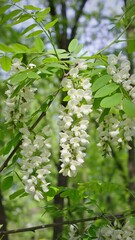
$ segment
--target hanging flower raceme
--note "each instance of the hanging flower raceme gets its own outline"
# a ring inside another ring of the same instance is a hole
[[[37,89],[32,86],[26,86],[22,87],[20,91],[18,91],[17,90],[18,87],[18,84],[17,86],[13,84],[12,83],[12,77],[10,81],[9,79],[7,86],[8,88],[5,93],[7,95],[5,113],[5,118],[7,122],[13,122],[16,126],[16,124],[18,121],[18,120],[22,122],[27,122],[28,118],[28,113],[31,105],[34,99],[35,93],[35,92]],[[20,60],[18,59],[14,59],[13,62],[11,70],[11,75],[12,75],[21,71],[27,70],[26,69],[26,68],[22,66],[22,64]],[[32,64],[32,63],[27,66],[27,69],[30,69],[35,67],[35,64]],[[16,91],[17,91],[17,94],[16,95]]]
[[[80,167],[84,161],[86,145],[89,143],[88,139],[88,135],[86,131],[88,127],[89,121],[89,115],[92,111],[92,103],[91,105],[92,93],[90,89],[91,85],[88,79],[83,77],[79,75],[81,70],[87,67],[85,62],[81,63],[81,61],[78,65],[70,70],[68,75],[62,81],[62,85],[65,91],[67,91],[67,97],[68,101],[66,107],[62,106],[61,107],[59,119],[60,119],[59,126],[60,124],[60,152],[61,156],[60,161],[62,162],[61,167],[60,173],[61,173],[65,176],[71,177],[76,175],[78,167]]]
[[[112,146],[115,149],[125,144],[127,145],[127,148],[131,148],[128,146],[128,142],[132,140],[132,137],[135,137],[135,120],[134,118],[130,118],[124,113],[123,108],[120,103],[120,105],[116,106],[114,111],[112,110],[105,116],[103,121],[100,124],[98,128],[99,135],[100,139],[98,146],[102,147],[103,151],[107,154],[111,155],[112,153]],[[129,95],[130,98],[131,96],[131,101],[135,103],[135,74],[134,74],[130,76],[129,72],[130,68],[130,63],[125,56],[121,53],[117,56],[111,53],[108,57],[108,62],[107,73],[112,76],[112,82],[116,82],[117,84],[121,85],[121,89],[125,90]],[[121,112],[122,110],[122,114],[118,114]]]
[[[35,138],[31,139],[30,133],[26,125],[24,127],[20,129],[20,131],[23,135],[22,136],[21,155],[22,155],[21,166],[22,173],[23,175],[22,180],[25,186],[25,190],[27,193],[31,193],[34,197],[35,200],[39,201],[44,198],[43,193],[47,192],[49,183],[47,181],[48,174],[50,174],[50,154],[51,156],[50,150],[51,146],[50,141],[50,137],[47,137],[47,135],[45,135],[46,130],[48,126],[43,129],[42,131],[42,135],[36,135]]]
[[[135,103],[135,74],[132,74],[131,77],[129,73],[130,69],[130,61],[126,59],[128,58],[126,56],[122,55],[121,51],[118,56],[114,55],[115,54],[110,54],[108,57],[108,64],[107,70],[108,74],[112,75],[113,76],[113,80],[114,82],[122,84],[123,88],[129,93],[129,96],[131,96],[133,102]]]

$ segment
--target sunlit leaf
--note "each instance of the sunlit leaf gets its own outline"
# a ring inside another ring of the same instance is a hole
[[[22,33],[21,32],[22,35],[28,32],[37,26],[37,24],[33,24],[24,29]]]
[[[29,14],[24,14],[20,16],[19,19],[14,22],[10,24],[7,25],[9,26],[13,26],[26,21],[31,18],[31,15]]]
[[[119,85],[115,83],[111,83],[99,89],[94,96],[95,98],[99,98],[104,97],[112,93],[118,89],[119,87]]]
[[[38,50],[40,52],[42,52],[44,49],[44,43],[40,37],[37,37],[35,41],[34,45],[37,51]]]
[[[124,99],[123,102],[123,110],[129,117],[134,118],[135,116],[135,104],[129,100],[128,99]]]
[[[28,72],[27,77],[28,75],[28,78],[38,79],[39,77],[39,75],[37,73],[33,72]]]
[[[2,22],[5,22],[9,20],[14,19],[12,18],[16,16],[22,11],[18,9],[17,9],[13,11],[8,14],[4,15],[4,19],[3,17]]]
[[[3,70],[5,71],[9,71],[11,68],[12,63],[10,58],[7,56],[3,56],[1,59],[1,65]]]
[[[45,9],[44,10],[37,13],[36,12],[37,22],[41,22],[48,14],[50,11],[50,7],[49,7]]]
[[[101,104],[100,102],[101,107],[108,108],[110,108],[118,105],[118,103],[119,105],[123,96],[123,94],[121,93],[115,93],[115,94],[109,97],[104,98],[101,102]]]
[[[78,44],[78,40],[77,39],[73,39],[70,43],[68,47],[69,52],[74,52],[77,48]]]
[[[104,75],[99,78],[97,79],[96,80],[93,84],[92,87],[92,91],[94,92],[98,90],[100,88],[106,85],[106,83],[108,83],[110,79],[111,79],[113,78],[109,75]]]
[[[0,50],[4,52],[13,52],[13,49],[10,47],[2,43],[0,43]]]
[[[11,194],[9,197],[11,200],[16,198],[25,193],[24,189],[21,189]]]
[[[56,19],[51,22],[45,25],[45,29],[48,30],[52,27],[57,23],[58,19]]]
[[[31,33],[28,35],[27,34],[27,38],[29,38],[40,35],[43,31],[42,30],[39,30],[35,31]]]
[[[41,10],[41,8],[33,6],[34,5],[24,5],[24,8],[28,10]]]
[[[28,52],[28,48],[24,45],[22,44],[16,43],[11,45],[13,49],[16,53],[27,53]]]

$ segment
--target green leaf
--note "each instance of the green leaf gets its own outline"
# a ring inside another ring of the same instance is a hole
[[[66,96],[63,100],[64,102],[68,102],[70,100],[70,96]]]
[[[13,26],[23,22],[26,21],[31,18],[31,15],[29,14],[24,14],[22,15],[21,15],[19,19],[16,21],[10,24],[7,25],[9,26]]]
[[[24,72],[20,72],[16,74],[10,78],[11,83],[14,84],[19,83],[24,80],[28,77],[28,71],[22,71]]]
[[[119,88],[119,85],[115,83],[111,83],[99,89],[94,96],[95,98],[99,98],[104,97],[112,93]]]
[[[79,44],[76,48],[77,49],[73,52],[76,54],[77,54],[82,50],[83,46],[83,44]]]
[[[128,99],[124,99],[123,102],[123,110],[130,118],[134,118],[135,116],[135,104],[129,100]]]
[[[131,225],[135,226],[135,216],[130,216],[129,222],[130,220]]]
[[[2,7],[0,7],[0,14],[2,14],[8,10],[8,9],[13,5],[9,4]]]
[[[17,3],[21,1],[22,0],[12,0],[12,2]]]
[[[135,32],[133,31],[131,31],[129,37],[128,35],[127,43],[127,47],[128,53],[131,53],[135,51]]]
[[[10,195],[9,198],[11,200],[16,198],[25,193],[24,189],[21,189],[17,191]]]
[[[123,94],[121,93],[115,93],[115,94],[109,97],[104,98],[101,102],[100,105],[102,107],[106,108],[110,108],[115,106],[119,104],[120,104],[121,100],[123,96]]]
[[[35,31],[31,33],[28,35],[27,34],[27,38],[29,38],[39,35],[43,32],[42,30],[39,30]]]
[[[0,50],[4,52],[13,52],[13,49],[10,47],[2,43],[0,43]]]
[[[29,26],[25,29],[24,30],[21,34],[23,35],[31,30],[37,26],[37,24],[33,24]]]
[[[36,14],[37,20],[37,22],[41,22],[46,16],[50,11],[50,7],[47,8],[42,11],[41,11]]]
[[[34,5],[24,5],[24,8],[28,10],[41,10],[41,8],[33,6]]]
[[[10,58],[6,56],[3,56],[1,59],[1,65],[3,70],[5,71],[9,71],[11,68],[12,63]]]
[[[49,23],[45,25],[45,29],[47,30],[52,27],[57,23],[58,19],[58,18]]]
[[[8,20],[14,19],[12,18],[16,16],[22,11],[17,9],[13,11],[8,14],[4,15],[4,19],[3,17],[2,22],[6,22]]]
[[[24,45],[22,44],[16,43],[11,45],[13,49],[16,53],[27,53],[29,49]]]
[[[28,72],[27,77],[28,75],[28,78],[36,79],[41,77],[36,73],[31,71],[32,72]]]
[[[70,43],[68,47],[69,52],[73,52],[77,49],[78,45],[78,40],[77,39],[73,39]]]
[[[35,41],[35,44],[34,45],[36,49],[40,52],[42,52],[44,49],[44,44],[40,37],[37,37]]]
[[[69,59],[70,58],[70,54],[68,53],[60,53],[62,54],[58,54],[60,60],[61,59]]]
[[[9,187],[10,189],[13,183],[13,176],[9,176],[5,178],[4,179],[2,182],[2,190],[5,191],[9,189]]]
[[[106,85],[106,83],[110,82],[108,81],[112,79],[112,76],[108,75],[104,75],[99,78],[97,79],[96,80],[93,84],[92,87],[92,91],[94,92],[98,90],[100,88]]]

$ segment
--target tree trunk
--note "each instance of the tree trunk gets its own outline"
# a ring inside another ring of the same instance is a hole
[[[7,230],[7,226],[6,217],[3,204],[2,199],[2,195],[0,190],[0,225],[2,225],[2,228],[1,226],[0,230],[2,230],[6,231]],[[8,240],[8,235],[2,236],[0,233],[0,239],[4,240]]]
[[[62,239],[63,225],[57,225],[59,226],[54,226],[53,233],[53,240]],[[63,210],[64,206],[64,198],[61,197],[59,193],[58,195],[55,196],[54,201],[55,206],[59,208],[57,209]],[[65,177],[61,174],[58,174],[58,179],[57,186],[61,187],[60,186],[66,187],[67,185],[67,177]],[[53,222],[55,223],[53,224],[57,223],[61,223],[63,220],[63,215],[58,216],[60,215],[57,216],[59,217],[55,217]],[[58,173],[60,169],[60,162],[58,165]]]

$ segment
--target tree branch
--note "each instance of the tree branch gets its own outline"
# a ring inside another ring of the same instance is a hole
[[[81,4],[78,10],[79,11],[76,11],[75,19],[74,20],[74,24],[71,31],[70,41],[75,37],[78,26],[78,22],[82,14],[83,10],[84,7],[87,1],[88,0],[82,0]]]
[[[4,169],[5,168],[6,168],[9,162],[17,151],[22,143],[22,138],[17,144],[15,147],[4,162],[0,167],[0,171],[1,173]],[[44,112],[42,112],[39,117],[38,117],[30,128],[29,130],[32,131],[38,124],[43,118],[44,117],[46,116],[46,111]],[[58,89],[54,94],[53,96],[55,97],[58,93],[60,89]],[[48,103],[48,107],[50,106],[54,99],[54,98]]]
[[[48,4],[50,8],[50,14],[53,21],[56,17],[57,19],[58,13],[57,15],[56,7],[54,3],[56,1],[52,0],[48,0]],[[58,23],[54,25],[56,35],[56,39],[57,45],[59,44],[60,36],[60,32],[59,23]]]
[[[45,224],[37,226],[25,228],[15,229],[17,230],[0,231],[1,236],[2,235],[9,234],[13,234],[22,232],[26,232],[33,231],[33,232],[37,230],[42,229],[48,228],[61,225],[67,225],[81,223],[85,222],[98,220],[101,219],[105,219],[111,221],[115,220],[116,219],[127,219],[125,218],[132,214],[135,214],[135,211],[133,211],[127,214],[123,213],[117,214],[113,215],[115,214],[110,215],[106,214],[101,214],[103,215],[100,214],[96,216],[90,217],[91,218],[80,219],[68,221],[64,221],[59,223]]]

